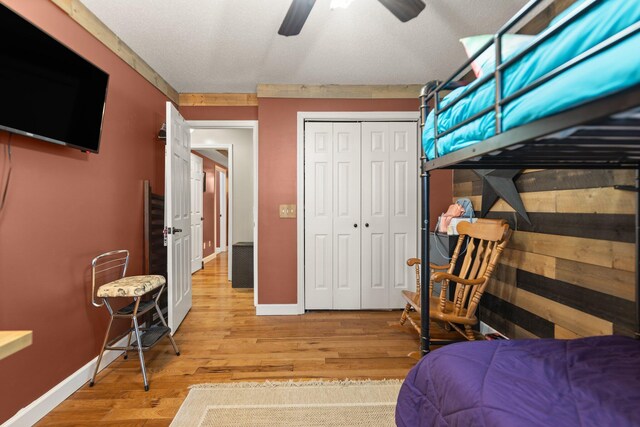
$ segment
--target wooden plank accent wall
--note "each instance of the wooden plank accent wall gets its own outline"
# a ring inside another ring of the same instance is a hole
[[[614,189],[613,185],[633,185],[635,171],[619,170],[525,170],[515,182],[533,224],[528,224],[500,199],[488,213],[487,218],[502,218],[508,220],[515,231],[482,300],[479,312],[480,319],[511,338],[549,337],[564,338],[608,334],[632,335],[635,315],[634,273],[635,269],[635,194]],[[472,200],[478,215],[481,206],[482,182],[471,170],[454,171],[454,198],[467,197]]]

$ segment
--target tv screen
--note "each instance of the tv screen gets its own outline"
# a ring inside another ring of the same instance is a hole
[[[97,153],[99,149],[108,78],[107,74],[36,27],[6,7],[0,4],[0,129],[22,134],[47,141],[70,146],[85,151]]]

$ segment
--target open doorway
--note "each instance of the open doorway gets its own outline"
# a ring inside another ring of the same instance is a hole
[[[228,279],[233,281],[233,245],[246,242],[253,243],[253,267],[253,273],[254,301],[257,300],[257,154],[257,121],[188,121],[191,128],[192,151],[215,164],[215,172],[211,178],[206,172],[205,185],[215,185],[215,208],[213,212],[205,206],[203,210],[205,221],[208,216],[216,219],[215,247],[222,251],[226,248],[228,253]],[[203,239],[203,246],[209,246],[206,235]]]
[[[191,164],[192,178],[191,194],[192,232],[192,273],[204,268],[204,264],[211,261],[220,253],[227,250],[228,221],[227,223],[228,189],[228,150],[212,149],[192,149],[192,160]]]

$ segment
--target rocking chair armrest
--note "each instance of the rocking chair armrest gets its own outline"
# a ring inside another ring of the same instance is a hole
[[[455,275],[445,272],[438,272],[431,275],[431,282],[442,282],[443,280],[447,280],[451,281],[465,285],[480,285],[482,284],[487,280],[483,277],[475,279],[464,279]]]
[[[442,265],[438,265],[431,263],[430,264],[430,268],[433,270],[448,270],[451,264]]]

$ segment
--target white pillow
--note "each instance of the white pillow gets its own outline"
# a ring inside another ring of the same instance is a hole
[[[531,35],[509,34],[502,35],[502,59],[503,61],[529,44],[535,36]],[[493,70],[495,66],[495,45],[492,45],[487,49],[474,60],[471,65],[474,72],[477,78],[481,77],[484,73],[483,68]],[[484,44],[493,39],[494,35],[489,34],[487,35],[480,35],[467,37],[459,40],[463,45],[467,55],[470,59]]]

